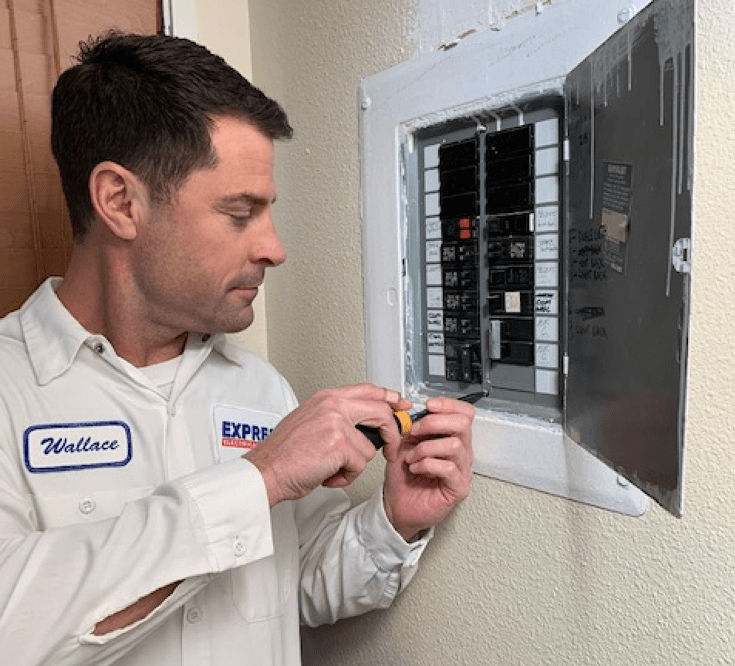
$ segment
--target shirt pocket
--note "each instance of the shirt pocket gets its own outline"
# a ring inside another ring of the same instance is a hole
[[[283,615],[297,583],[299,575],[298,537],[290,506],[288,502],[277,505],[271,512],[274,547],[274,555],[231,570],[231,574],[233,603],[239,615],[249,623],[254,623],[269,620]]]

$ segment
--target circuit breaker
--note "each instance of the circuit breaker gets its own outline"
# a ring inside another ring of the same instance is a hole
[[[417,133],[419,222],[422,263],[420,296],[425,319],[419,326],[425,326],[424,379],[427,385],[458,390],[466,386],[483,386],[492,397],[553,408],[560,407],[561,333],[560,317],[562,312],[560,218],[562,134],[560,99],[539,100],[527,111],[510,108],[465,120],[466,127],[457,127],[457,122]]]

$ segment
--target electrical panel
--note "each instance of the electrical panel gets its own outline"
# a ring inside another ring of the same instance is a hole
[[[489,475],[610,508],[625,505],[632,516],[636,510],[620,490],[629,481],[677,516],[682,512],[688,340],[691,281],[695,67],[693,0],[654,0],[635,15],[618,0],[570,0],[549,6],[542,15],[514,18],[514,31],[475,36],[449,50],[377,75],[361,89],[366,336],[369,380],[399,388],[418,401],[430,395],[454,395],[485,390],[488,396],[477,404],[475,449]],[[584,449],[605,465],[590,467],[576,449]],[[617,23],[600,38],[600,23],[614,17]]]
[[[562,313],[560,220],[561,210],[562,101],[558,99],[541,100],[525,110],[510,108],[466,120],[428,129],[416,134],[419,178],[419,244],[423,270],[418,281],[424,321],[423,380],[427,386],[463,391],[465,387],[483,387],[493,397],[557,410],[561,403],[561,318]]]

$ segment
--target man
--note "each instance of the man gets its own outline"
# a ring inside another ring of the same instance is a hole
[[[214,55],[189,41],[164,37],[113,34],[83,47],[77,65],[61,75],[53,95],[52,140],[75,233],[75,250],[65,278],[46,281],[20,310],[0,321],[0,652],[12,664],[298,665],[300,621],[313,625],[387,606],[410,579],[431,532],[467,495],[471,478],[471,405],[446,399],[428,401],[431,414],[417,423],[410,437],[400,438],[391,413],[409,406],[397,393],[367,384],[320,391],[299,407],[286,381],[266,362],[229,344],[223,334],[244,329],[253,321],[252,304],[267,269],[286,259],[270,215],[275,198],[273,141],[291,136],[284,111]],[[379,428],[385,442],[385,487],[366,503],[351,509],[342,488],[352,482],[375,454],[375,447],[354,427],[357,423]]]

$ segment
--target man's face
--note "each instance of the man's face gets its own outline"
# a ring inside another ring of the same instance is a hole
[[[137,240],[134,278],[146,309],[145,317],[150,323],[180,332],[191,331],[211,333],[241,331],[253,322],[252,302],[264,277],[265,269],[282,263],[287,257],[271,220],[271,206],[275,199],[275,187],[273,174],[274,152],[272,141],[248,124],[232,118],[224,118],[217,121],[211,137],[220,163],[214,168],[194,171],[169,204],[153,208]]]

